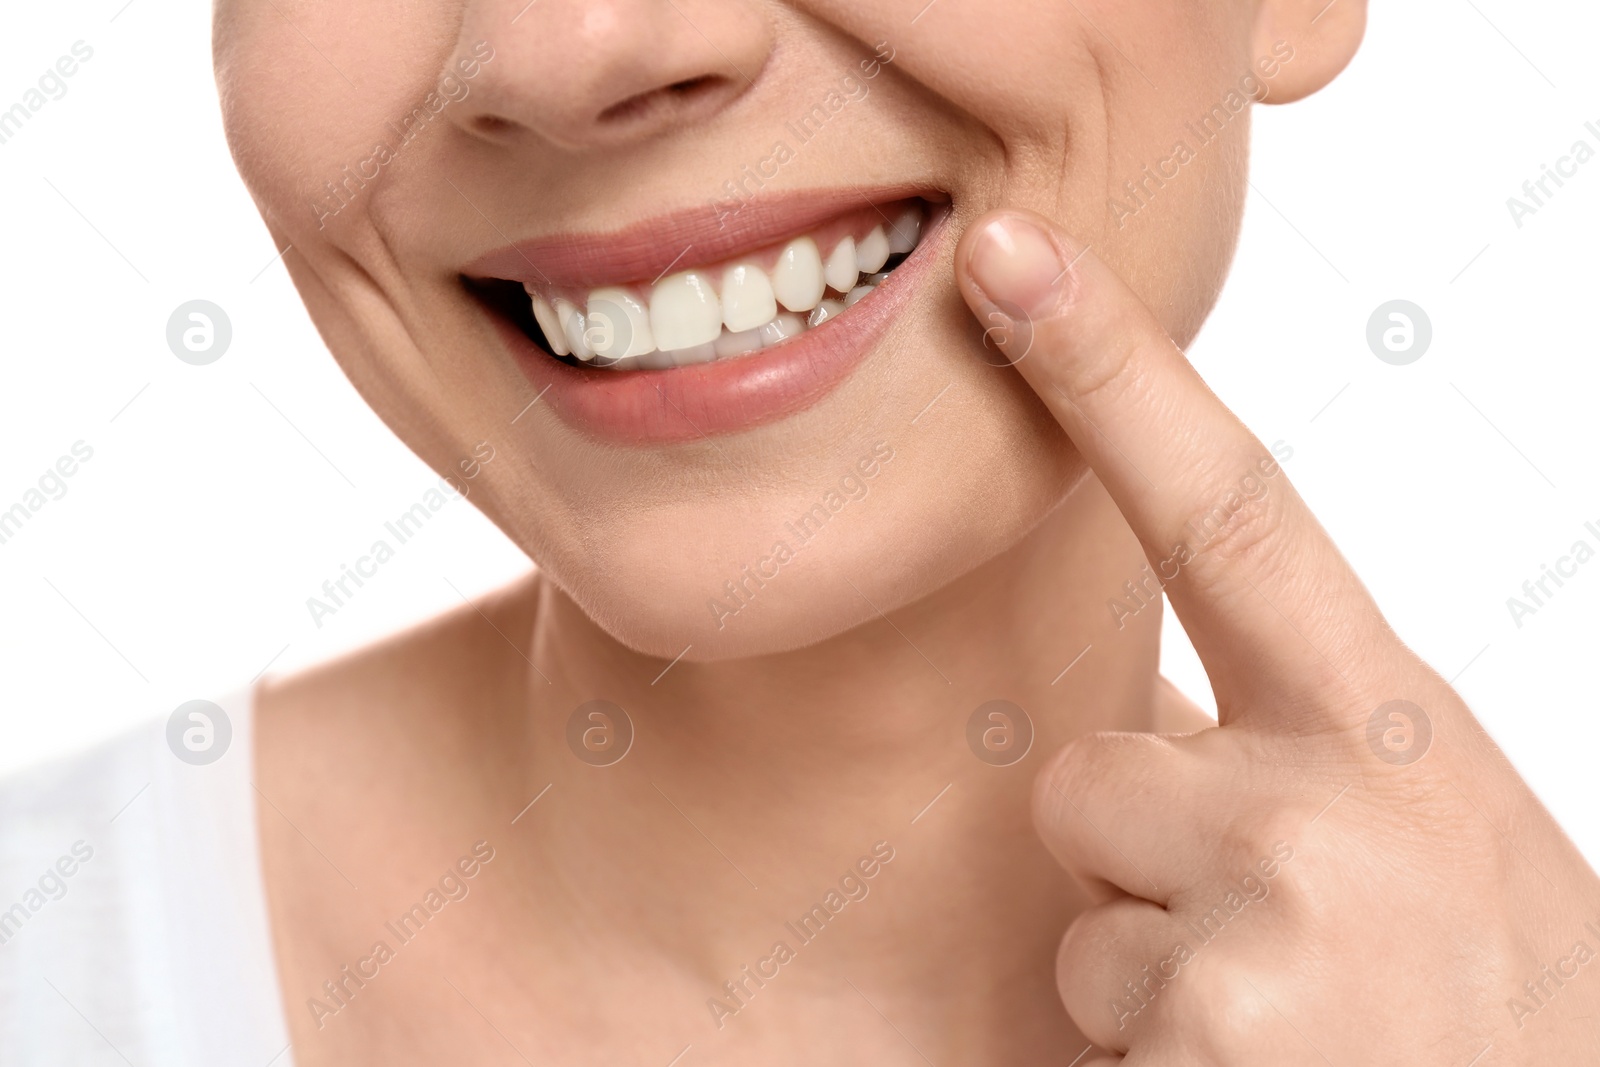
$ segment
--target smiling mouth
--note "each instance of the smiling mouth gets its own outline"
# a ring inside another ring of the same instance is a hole
[[[919,246],[939,205],[916,197],[868,205],[833,217],[792,236],[750,251],[687,267],[673,261],[654,281],[616,280],[582,286],[590,278],[552,279],[543,270],[517,271],[537,277],[468,279],[472,288],[550,358],[574,368],[618,372],[662,370],[730,360],[784,345],[835,319],[847,319]],[[693,243],[679,253],[678,259],[692,259]]]

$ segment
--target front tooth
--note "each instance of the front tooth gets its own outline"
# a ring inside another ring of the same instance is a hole
[[[554,311],[560,322],[567,345],[574,356],[585,362],[593,360],[594,352],[585,335],[586,329],[586,317],[569,301],[558,298],[554,303]]]
[[[824,269],[824,278],[829,288],[841,293],[848,292],[856,283],[858,273],[857,264],[857,248],[853,237],[846,236],[836,247],[827,259]]]
[[[781,252],[771,280],[776,300],[792,312],[808,312],[820,302],[825,290],[821,256],[815,241],[809,237],[801,237],[789,243]]]
[[[650,298],[650,325],[656,346],[665,351],[688,349],[712,342],[721,332],[723,315],[720,301],[708,278],[699,273],[690,271],[671,276],[656,284]]]
[[[657,349],[649,322],[649,311],[641,301],[627,290],[613,287],[593,290],[588,298],[585,334],[596,356],[615,360],[632,356],[639,356]]]
[[[861,285],[851,290],[844,298],[844,303],[846,307],[852,306],[874,291],[874,287],[867,285]]]
[[[723,322],[731,333],[738,333],[756,329],[772,319],[778,312],[772,284],[764,270],[752,264],[740,264],[728,268],[723,275],[721,293]]]
[[[922,221],[920,209],[914,207],[908,207],[895,222],[888,236],[890,250],[890,254],[901,254],[913,251],[920,236]]]
[[[763,347],[770,347],[799,334],[806,328],[804,319],[799,314],[788,313],[778,315],[775,319],[761,327],[759,331]]]
[[[571,349],[566,341],[562,321],[549,302],[539,295],[530,293],[532,312],[552,351],[558,356],[570,355]]]
[[[870,274],[879,271],[887,261],[891,252],[889,240],[882,227],[878,225],[856,248],[856,265],[861,273]]]

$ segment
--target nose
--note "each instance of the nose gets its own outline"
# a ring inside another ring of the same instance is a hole
[[[739,98],[759,75],[773,49],[773,28],[754,0],[467,0],[455,56],[493,54],[480,68],[461,107],[451,109],[452,121],[477,136],[508,142],[533,136],[573,152],[647,139],[673,128],[704,122]]]

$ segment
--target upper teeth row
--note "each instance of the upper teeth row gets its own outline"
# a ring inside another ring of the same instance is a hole
[[[912,205],[887,229],[880,224],[859,241],[849,235],[838,241],[825,258],[813,236],[802,236],[783,246],[770,272],[752,261],[734,261],[717,269],[684,271],[659,279],[645,297],[625,287],[603,287],[591,291],[583,308],[563,297],[547,298],[528,285],[533,314],[556,355],[609,362],[626,359],[639,366],[638,358],[658,351],[672,354],[671,364],[698,362],[764,347],[824,321],[872,291],[860,276],[879,273],[891,255],[913,251],[921,235],[922,213]],[[829,289],[841,294],[841,299],[824,299]]]

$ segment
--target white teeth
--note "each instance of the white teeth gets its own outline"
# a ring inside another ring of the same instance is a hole
[[[908,253],[914,250],[920,238],[922,219],[920,210],[915,207],[908,207],[897,219],[888,235],[890,254]]]
[[[891,253],[889,241],[882,227],[878,226],[874,228],[870,234],[860,242],[856,249],[856,265],[861,273],[870,274],[877,272],[884,266]]]
[[[570,355],[571,349],[565,339],[562,321],[549,302],[539,295],[530,293],[533,314],[542,332],[556,355],[561,356]]]
[[[851,290],[844,298],[844,304],[847,308],[852,306],[874,291],[873,286],[867,285],[861,285]]]
[[[799,315],[791,312],[779,315],[770,322],[761,327],[759,331],[763,347],[770,347],[796,336],[805,330],[806,326],[805,320]]]
[[[632,294],[622,288],[604,288],[591,291],[587,305],[585,336],[596,356],[614,360],[643,354],[657,349],[650,326],[649,312],[645,305]]]
[[[846,236],[828,257],[824,267],[824,278],[829,288],[841,293],[847,292],[855,285],[858,273],[856,243],[852,237]]]
[[[656,345],[663,350],[674,351],[711,343],[721,333],[723,316],[720,301],[708,278],[691,270],[668,277],[655,286],[650,299],[650,324]]]
[[[807,320],[808,327],[815,327],[835,316],[844,310],[845,306],[841,300],[825,299],[810,314]]]
[[[714,342],[717,358],[726,358],[759,350],[762,346],[761,330],[757,328],[735,333],[726,331]]]
[[[772,285],[777,301],[792,312],[808,312],[820,302],[826,289],[820,252],[814,240],[808,236],[799,238],[789,243],[780,253],[772,278]]]
[[[756,329],[773,318],[778,312],[772,284],[763,269],[751,264],[741,264],[729,268],[723,273],[721,293],[723,322],[729,332],[736,333]]]
[[[605,368],[623,371],[666,369],[731,358],[783,343],[838,316],[872,292],[891,273],[883,269],[891,258],[913,251],[921,240],[924,225],[921,210],[908,206],[890,226],[876,226],[864,237],[845,236],[836,242],[825,263],[815,237],[798,237],[782,247],[770,272],[749,260],[706,269],[681,271],[657,282],[644,296],[641,286],[606,286],[588,292],[586,304],[575,303],[571,298],[537,292],[527,284],[531,312],[551,352]]]
[[[559,298],[554,302],[553,309],[560,322],[564,338],[571,355],[585,362],[591,361],[595,355],[585,335],[586,329],[586,316],[570,302]]]

